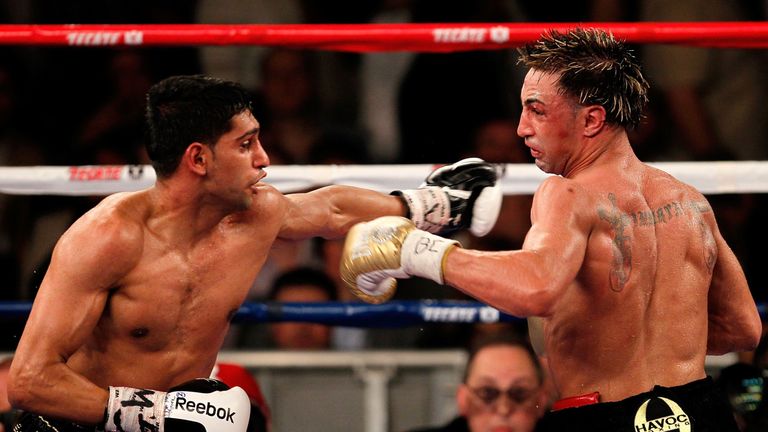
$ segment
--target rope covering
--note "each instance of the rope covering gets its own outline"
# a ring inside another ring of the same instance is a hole
[[[243,303],[233,320],[238,323],[293,322],[302,322],[359,327],[402,327],[427,323],[487,323],[516,321],[520,319],[478,302],[466,301],[446,301],[425,300],[421,301],[392,301],[384,304],[374,305],[362,303],[338,302],[319,302],[307,303],[291,302]],[[15,318],[25,318],[31,310],[31,302],[0,301],[0,317]]]
[[[234,317],[234,323],[301,322],[356,327],[369,327],[373,328],[414,326],[427,323],[482,323],[513,322],[521,319],[479,302],[463,301],[413,300],[415,301],[392,301],[378,305],[346,302],[314,302],[310,303],[290,302],[269,302],[263,303],[247,302],[242,305]],[[6,301],[0,303],[0,318],[25,318],[31,310],[31,302]],[[761,316],[766,317],[768,310],[768,305],[759,304],[758,309]]]
[[[267,25],[168,24],[92,25],[34,25],[16,24],[0,25],[0,45],[39,45],[93,47],[116,46],[147,46],[254,45],[359,52],[404,51],[447,52],[512,48],[536,39],[546,30],[553,29],[562,31],[575,27],[593,27],[608,30],[618,37],[632,43],[666,43],[724,48],[768,48],[768,22],[640,22],[636,23],[529,23],[373,24],[289,24]]]
[[[322,324],[380,328],[385,327],[401,327],[429,323],[487,323],[516,321],[518,318],[502,313],[496,309],[478,302],[444,301],[424,300],[426,301],[394,301],[377,305],[361,303],[336,302],[318,303],[246,303],[240,309],[235,319],[239,322],[261,322],[294,321],[318,323]]]
[[[105,195],[116,192],[140,190],[151,186],[156,180],[155,172],[150,165],[0,167],[0,193],[27,195]],[[436,165],[424,164],[406,165],[280,165],[267,168],[268,176],[265,181],[271,184],[284,193],[298,192],[332,184],[340,184],[356,186],[388,193],[393,190],[413,188],[418,187]],[[651,164],[694,186],[706,194],[745,193],[768,193],[768,161],[721,161],[717,162],[660,162]],[[531,194],[547,176],[533,164],[501,164],[501,188],[505,195]]]

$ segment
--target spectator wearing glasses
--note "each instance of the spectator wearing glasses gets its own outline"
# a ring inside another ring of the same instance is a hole
[[[459,416],[442,427],[414,430],[413,432],[529,432],[535,430],[536,423],[546,410],[547,393],[544,389],[544,372],[536,356],[528,343],[506,333],[489,335],[477,341],[470,351],[463,382],[457,389],[456,398]]]

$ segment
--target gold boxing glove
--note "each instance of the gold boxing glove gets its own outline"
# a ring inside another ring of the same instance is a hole
[[[387,301],[394,295],[396,288],[396,278],[423,277],[442,284],[444,259],[449,249],[459,245],[457,241],[445,238],[417,229],[411,220],[396,216],[385,216],[353,226],[348,233],[341,258],[340,271],[342,279],[356,296],[369,303],[377,304]]]

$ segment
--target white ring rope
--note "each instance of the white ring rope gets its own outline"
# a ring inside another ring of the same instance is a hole
[[[60,166],[0,167],[0,193],[26,195],[105,195],[117,192],[139,190],[151,186],[156,179],[154,171],[150,165],[92,165],[88,166]],[[266,181],[285,193],[297,192],[332,184],[352,185],[385,192],[417,187],[435,166],[427,164],[406,165],[285,165],[268,167]],[[768,161],[719,161],[715,162],[660,162],[651,164],[694,186],[704,194],[749,193],[768,193]],[[501,184],[504,195],[532,194],[546,176],[534,164],[505,164]]]

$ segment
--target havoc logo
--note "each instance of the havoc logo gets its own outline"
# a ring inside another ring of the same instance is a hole
[[[635,416],[634,423],[635,432],[659,432],[666,431],[691,432],[691,422],[688,416],[677,403],[669,399],[662,397],[646,400],[637,411]],[[648,411],[649,403],[654,400],[660,400],[661,403],[656,402],[653,410],[656,414],[653,419],[648,419]]]

